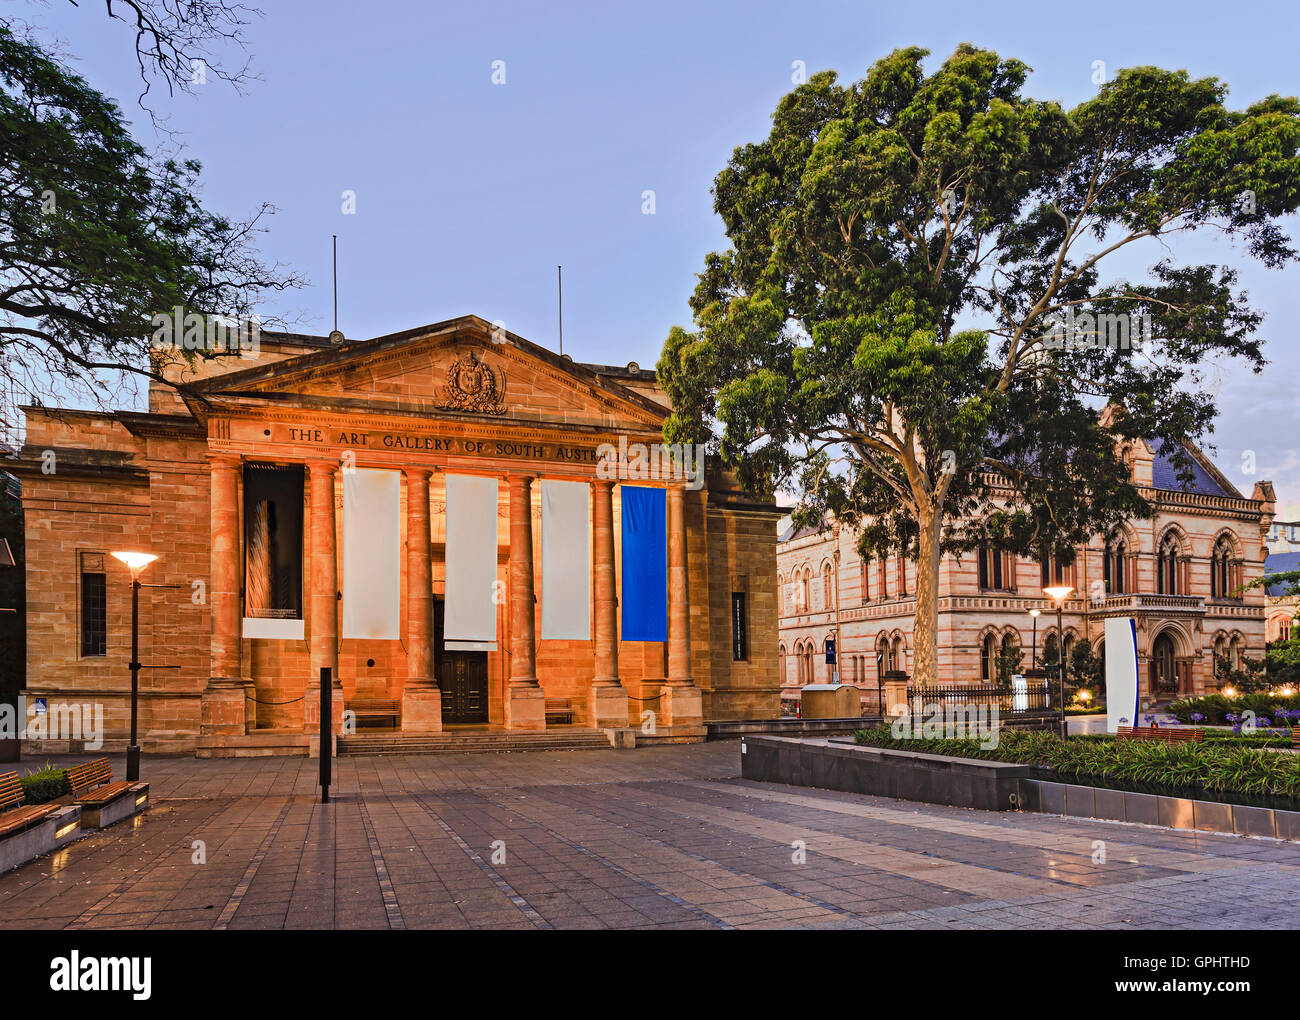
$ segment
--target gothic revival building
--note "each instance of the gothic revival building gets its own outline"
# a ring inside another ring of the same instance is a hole
[[[1215,655],[1239,664],[1243,656],[1262,657],[1265,643],[1265,595],[1262,589],[1239,590],[1264,572],[1265,540],[1276,509],[1270,482],[1257,482],[1248,499],[1198,450],[1189,446],[1194,468],[1191,484],[1182,484],[1168,455],[1152,444],[1140,443],[1125,453],[1137,484],[1157,511],[1151,520],[1133,522],[1092,540],[1070,564],[1035,562],[987,544],[962,558],[945,554],[940,565],[938,648],[940,682],[977,683],[995,679],[999,651],[1020,647],[1027,667],[1058,641],[1054,610],[1042,587],[1062,582],[1075,588],[1065,606],[1063,642],[1068,656],[1074,642],[1086,638],[1100,651],[1106,616],[1125,616],[1137,619],[1142,692],[1148,695],[1178,695],[1215,690]],[[858,685],[873,700],[880,676],[891,669],[912,673],[915,564],[898,557],[865,561],[857,554],[855,534],[832,526],[786,532],[778,545],[778,581],[781,593],[781,684],[791,694],[805,682],[829,680],[833,668],[825,662],[825,641],[838,633],[838,667],[843,681]]]

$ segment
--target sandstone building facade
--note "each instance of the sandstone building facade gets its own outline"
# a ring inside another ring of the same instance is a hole
[[[600,474],[601,447],[659,443],[667,405],[651,371],[577,364],[470,315],[363,342],[287,334],[263,334],[257,356],[203,361],[150,391],[148,411],[109,413],[26,407],[26,443],[11,470],[21,478],[26,525],[27,698],[104,704],[109,749],[125,744],[129,699],[129,574],[110,554],[129,548],[157,554],[142,592],[140,731],[144,750],[196,751],[200,756],[306,753],[318,720],[320,669],[331,670],[336,734],[346,708],[363,702],[395,702],[401,732],[424,735],[455,726],[532,730],[565,724],[605,728],[634,727],[659,739],[702,739],[705,722],[779,715],[775,506],[749,498],[721,471],[710,469],[701,488],[671,476],[634,483],[666,489],[667,639],[627,641],[620,634],[623,493],[628,482]],[[478,643],[443,640],[447,599],[447,492],[451,476],[495,480],[494,632]],[[563,640],[545,639],[542,623],[542,487],[550,479],[588,486],[590,632]],[[358,578],[376,565],[349,557],[345,477],[349,471],[386,472],[394,493],[393,516],[352,534],[354,554],[371,539],[395,553],[394,632],[381,638],[349,635],[347,616],[376,608],[345,600],[348,569]]]
[[[1265,640],[1265,592],[1259,587],[1237,595],[1239,587],[1261,576],[1267,551],[1265,541],[1276,510],[1272,484],[1258,481],[1248,499],[1198,450],[1189,446],[1194,462],[1194,481],[1186,486],[1177,478],[1170,459],[1150,444],[1140,443],[1126,453],[1136,483],[1157,511],[1151,520],[1134,522],[1089,543],[1067,567],[1045,564],[988,546],[959,558],[945,553],[940,565],[938,641],[939,681],[945,683],[979,683],[995,678],[998,650],[1018,646],[1028,668],[1056,636],[1056,612],[1042,587],[1062,580],[1076,591],[1064,606],[1064,647],[1084,637],[1102,655],[1105,617],[1126,616],[1137,619],[1141,689],[1144,695],[1182,695],[1216,690],[1215,655],[1239,664],[1244,656],[1263,657]],[[855,534],[829,525],[825,530],[786,531],[778,547],[778,581],[781,592],[781,683],[789,699],[807,681],[827,682],[833,668],[825,662],[825,642],[838,632],[838,666],[842,680],[862,688],[864,701],[873,704],[881,675],[890,669],[912,674],[915,564],[897,557],[865,561],[857,554]],[[1040,609],[1036,625],[1029,610]]]

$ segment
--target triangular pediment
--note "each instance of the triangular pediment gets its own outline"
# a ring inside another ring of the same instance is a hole
[[[207,400],[274,401],[277,405],[345,409],[533,424],[549,423],[615,430],[659,430],[668,410],[639,392],[585,366],[573,362],[472,316],[367,341],[354,342],[208,379],[189,387],[194,396]]]

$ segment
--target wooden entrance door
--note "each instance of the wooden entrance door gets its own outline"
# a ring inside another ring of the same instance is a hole
[[[464,724],[485,723],[489,722],[487,678],[487,652],[449,651],[444,649],[444,600],[440,597],[434,597],[434,636],[435,670],[441,691],[442,705],[442,720],[444,724]]]
[[[444,724],[465,723],[488,723],[487,652],[445,651],[442,657],[442,665],[438,677],[442,698],[442,719]]]

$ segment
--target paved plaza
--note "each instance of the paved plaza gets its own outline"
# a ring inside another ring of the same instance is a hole
[[[639,749],[338,759],[333,804],[319,804],[316,761],[282,758],[216,761],[146,758],[143,771],[152,784],[152,810],[0,877],[0,928],[719,928],[1292,928],[1300,896],[1300,848],[1280,842],[1030,814],[996,814],[740,780],[738,741]]]

